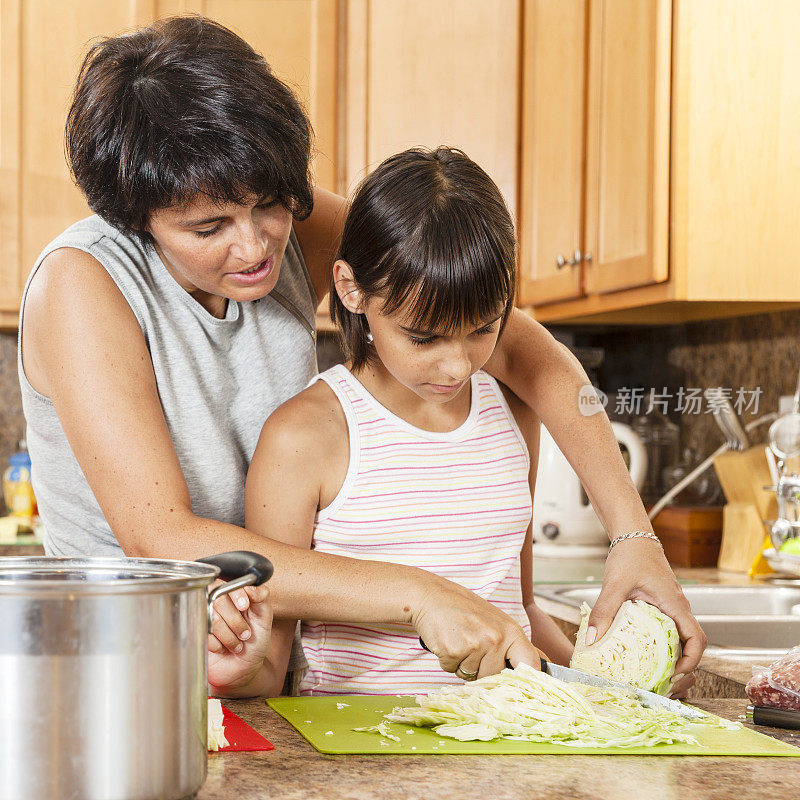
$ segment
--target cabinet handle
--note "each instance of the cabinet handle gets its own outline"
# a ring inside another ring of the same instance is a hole
[[[560,252],[556,258],[556,264],[559,271],[567,266],[578,266],[584,258],[581,253],[580,249],[576,248],[571,259],[567,260]],[[590,260],[591,256],[589,253],[585,258],[586,260]]]
[[[589,262],[592,260],[592,254],[590,253],[586,253],[584,256],[584,261]]]

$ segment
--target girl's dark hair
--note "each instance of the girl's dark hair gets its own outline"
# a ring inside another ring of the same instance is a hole
[[[516,245],[512,221],[499,190],[487,173],[458,149],[442,146],[433,151],[415,147],[386,159],[360,184],[349,208],[337,257],[348,263],[365,300],[378,295],[383,301],[383,313],[393,313],[407,302],[412,327],[422,330],[449,333],[464,325],[476,326],[497,314],[502,314],[501,331],[511,311],[516,280],[515,265]],[[355,370],[361,367],[375,354],[367,339],[368,329],[364,315],[350,312],[342,303],[332,283],[330,295],[331,318],[339,325],[343,346]]]
[[[189,201],[199,193],[219,203],[242,202],[251,195],[259,199],[271,196],[300,220],[310,214],[314,197],[309,165],[312,133],[308,119],[291,90],[274,75],[262,56],[229,29],[200,15],[166,18],[126,35],[101,39],[90,48],[81,66],[66,124],[67,157],[75,180],[93,210],[111,224],[148,242],[151,238],[145,229],[153,210]]]

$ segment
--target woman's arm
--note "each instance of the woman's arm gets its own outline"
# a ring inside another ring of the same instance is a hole
[[[27,296],[23,329],[23,357],[27,377],[37,390],[51,399],[76,458],[110,526],[126,554],[192,560],[215,553],[241,549],[259,552],[271,559],[276,569],[269,585],[274,615],[280,618],[307,618],[412,623],[452,672],[469,652],[490,655],[502,665],[504,657],[535,664],[533,647],[519,639],[519,625],[467,590],[423,570],[320,554],[265,538],[235,526],[193,514],[188,490],[163,414],[150,356],[136,318],[115,283],[94,257],[69,247],[49,255],[39,269]],[[214,634],[232,651],[248,626],[230,598],[249,600],[242,590],[218,600]]]
[[[533,531],[531,523],[528,527],[520,555],[520,566],[522,597],[523,604],[531,626],[531,641],[545,656],[547,660],[567,666],[571,658],[574,646],[552,618],[536,606],[534,595],[533,570]],[[534,497],[537,473],[540,437],[540,420],[517,396],[504,386],[503,392],[527,445],[530,458],[529,481],[531,498]]]
[[[320,301],[329,290],[332,270],[342,231],[346,214],[346,201],[343,197],[317,187],[314,192],[314,207],[311,215],[305,220],[294,223],[294,227],[313,286]]]
[[[579,389],[591,383],[576,358],[541,326],[524,313],[515,309],[486,369],[507,386],[527,405],[537,413],[578,475],[610,538],[631,531],[652,531],[652,526],[622,458],[617,442],[605,412],[584,417],[578,406]],[[655,605],[674,619],[683,643],[683,656],[676,666],[676,672],[690,673],[698,664],[707,642],[658,543],[642,538],[623,541],[608,556],[601,593],[592,610],[586,640],[600,638],[610,625],[620,605],[627,599],[643,599]],[[694,680],[688,675],[677,687],[678,694],[685,691]]]

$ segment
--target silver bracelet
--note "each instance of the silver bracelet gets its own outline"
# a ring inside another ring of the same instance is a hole
[[[654,540],[663,548],[662,544],[658,537],[654,534],[646,531],[633,531],[614,538],[611,542],[609,548],[609,552],[618,543],[624,540],[636,538],[645,538]]]

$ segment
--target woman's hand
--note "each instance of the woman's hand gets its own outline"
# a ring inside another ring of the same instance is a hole
[[[520,625],[499,609],[470,590],[429,573],[431,579],[416,608],[412,610],[411,622],[426,645],[437,656],[443,671],[454,672],[459,668],[465,674],[475,674],[479,677],[499,673],[505,666],[506,658],[515,666],[522,662],[540,669],[540,654],[530,641]]]
[[[272,608],[266,583],[259,586],[249,586],[240,591],[247,594],[248,608],[241,615],[251,635],[244,641],[239,641],[238,650],[232,650],[221,643],[217,633],[227,636],[231,633],[228,625],[220,617],[215,608],[213,633],[208,635],[208,683],[213,687],[221,689],[224,693],[247,686],[258,676],[269,649],[272,624]]]
[[[586,634],[586,641],[588,645],[602,637],[609,627],[622,603],[627,600],[641,599],[657,607],[674,620],[683,645],[683,655],[676,665],[676,675],[681,676],[672,691],[673,696],[682,697],[696,680],[691,673],[696,668],[707,645],[707,638],[691,612],[690,607],[658,543],[644,537],[621,542],[612,549],[607,558],[601,593],[590,614]]]

